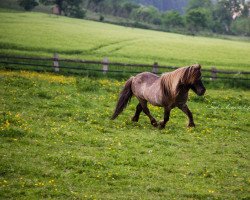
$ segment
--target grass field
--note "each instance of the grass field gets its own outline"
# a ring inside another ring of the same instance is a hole
[[[107,24],[84,20],[74,19],[38,13],[14,12],[2,9],[0,11],[0,54],[18,54],[23,55],[50,56],[55,52],[59,53],[61,57],[65,57],[100,60],[104,57],[108,57],[110,61],[114,61],[135,63],[152,63],[156,61],[160,64],[179,66],[185,66],[195,63],[199,63],[206,67],[216,66],[217,68],[226,69],[249,70],[250,56],[249,57],[250,47],[249,39],[241,40],[227,40],[211,38],[188,36],[154,31],[123,27]]]
[[[250,93],[246,86],[232,90],[231,85],[218,82],[207,84],[207,94],[203,97],[198,97],[190,91],[189,106],[193,113],[197,128],[186,128],[187,120],[185,115],[177,109],[173,110],[169,122],[164,130],[159,130],[151,126],[147,117],[143,113],[138,123],[132,123],[130,119],[134,112],[137,102],[134,98],[125,111],[114,121],[110,120],[119,92],[124,84],[123,80],[105,78],[105,76],[95,78],[23,71],[13,71],[1,70],[6,67],[1,63],[0,71],[0,199],[203,199],[250,199],[250,165],[249,161],[250,127]],[[0,9],[0,54],[39,56],[50,56],[57,51],[61,57],[100,60],[107,56],[110,61],[151,64],[156,61],[165,65],[184,66],[198,62],[208,68],[215,66],[220,69],[250,70],[250,43],[249,38],[220,39],[188,36],[124,27],[84,20],[73,19],[38,13],[29,13]],[[159,121],[164,116],[161,108],[149,106],[153,114]]]
[[[249,91],[224,89],[218,90],[208,88],[205,97],[197,97],[194,93],[190,93],[189,105],[194,114],[197,128],[186,128],[187,119],[182,112],[176,109],[172,111],[170,120],[165,130],[159,130],[151,126],[147,117],[143,113],[138,123],[131,123],[130,118],[133,114],[136,104],[135,98],[125,111],[114,122],[109,119],[115,106],[118,94],[124,82],[106,79],[95,79],[57,75],[45,73],[0,71],[0,176],[0,199],[249,199],[250,186],[249,159],[250,105],[249,101],[250,95]],[[160,108],[149,106],[153,114],[159,121],[163,114]]]

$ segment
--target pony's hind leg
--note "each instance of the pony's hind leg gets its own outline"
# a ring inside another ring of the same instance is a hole
[[[149,117],[151,124],[155,127],[159,126],[158,125],[157,122],[153,116],[151,114],[147,106],[147,101],[145,100],[140,100],[140,103],[142,107],[143,112]]]
[[[133,117],[132,116],[132,121],[137,122],[138,122],[140,114],[141,113],[143,109],[140,103],[139,103],[136,108],[136,111]]]

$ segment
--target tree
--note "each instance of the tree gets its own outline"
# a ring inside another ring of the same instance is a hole
[[[186,15],[186,22],[188,29],[192,32],[196,32],[200,30],[202,28],[206,28],[207,26],[207,20],[206,15],[204,11],[205,10],[199,9],[191,9]]]
[[[206,26],[205,26],[206,28],[211,30],[214,24],[213,19],[213,4],[211,0],[190,0],[187,7],[187,13],[192,10],[198,9],[204,16],[205,14],[205,20]],[[203,28],[205,27],[203,26],[202,26]]]
[[[129,0],[85,0],[85,2],[88,1],[85,4],[87,8],[95,12],[96,12],[123,17],[127,18],[128,17],[129,17],[133,10],[134,9],[139,7],[139,5],[134,3]]]
[[[169,12],[165,12],[162,16],[163,20],[163,24],[166,26],[171,28],[172,27],[179,27],[184,26],[183,18],[182,17],[179,12],[175,11],[167,11]]]
[[[218,32],[230,33],[230,27],[233,20],[233,15],[241,10],[240,5],[241,1],[239,0],[220,0],[216,5],[213,13],[213,17],[216,25],[215,27],[215,31]]]
[[[233,21],[232,24],[231,29],[232,33],[239,35],[250,36],[250,20],[249,16],[248,18],[241,17],[243,18],[239,18]]]
[[[86,11],[81,7],[82,0],[64,0],[62,4],[62,9],[66,16],[74,17],[79,18],[84,18],[85,16]]]
[[[37,1],[35,0],[20,0],[19,3],[19,5],[25,9],[26,11],[30,11],[31,10],[35,7],[39,5]]]
[[[136,9],[140,7],[139,5],[132,2],[126,2],[128,1],[124,2],[122,5],[123,15],[125,17],[129,17],[131,13],[132,13],[134,9]]]
[[[201,8],[212,9],[212,4],[211,0],[190,0],[187,7],[187,11],[194,9]]]
[[[95,12],[98,12],[99,10],[99,8],[98,8],[101,3],[105,1],[103,0],[88,0],[87,7],[89,9]]]
[[[141,21],[148,22],[146,23],[151,23],[155,20],[153,19],[159,18],[159,13],[158,9],[152,6],[140,6],[139,8],[134,10],[133,14],[132,14],[134,19]]]
[[[242,17],[246,17],[244,18],[249,17],[250,4],[250,0],[249,2],[243,4],[243,7],[241,12],[242,16]]]
[[[48,5],[52,5],[56,4],[58,6],[59,10],[59,14],[61,15],[63,13],[67,16],[79,18],[84,18],[86,11],[81,7],[82,1],[83,0],[40,0],[43,4]]]

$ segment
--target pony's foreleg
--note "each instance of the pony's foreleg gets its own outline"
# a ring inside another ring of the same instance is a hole
[[[170,110],[168,108],[164,108],[164,120],[163,120],[158,124],[160,125],[159,128],[161,129],[165,128],[166,123],[169,121],[170,114]]]
[[[143,100],[141,100],[140,103],[142,107],[143,112],[149,117],[151,124],[155,127],[159,126],[158,125],[157,122],[153,116],[151,114],[147,106],[147,101]]]
[[[136,111],[133,117],[132,116],[132,121],[137,122],[138,122],[140,114],[141,113],[143,109],[140,103],[139,103],[136,108]]]
[[[189,120],[188,127],[195,127],[195,122],[194,124],[193,116],[187,105],[185,104],[186,105],[179,106],[179,110],[180,109],[188,116]]]

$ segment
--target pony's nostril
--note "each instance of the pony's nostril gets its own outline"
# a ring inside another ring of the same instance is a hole
[[[202,89],[201,92],[202,95],[204,95],[206,91],[206,89]]]

